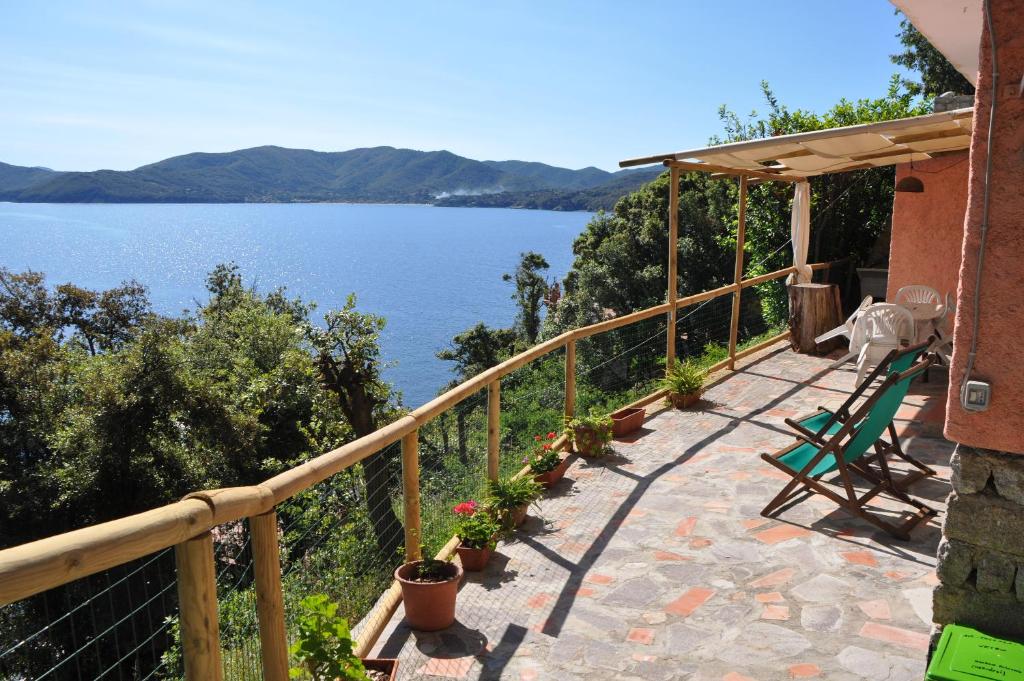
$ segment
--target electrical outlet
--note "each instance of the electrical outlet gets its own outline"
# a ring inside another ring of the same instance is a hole
[[[963,408],[970,411],[983,411],[987,409],[989,405],[991,397],[991,386],[988,382],[973,380],[968,380],[965,385],[961,398]]]

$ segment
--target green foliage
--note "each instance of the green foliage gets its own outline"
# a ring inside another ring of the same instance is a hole
[[[967,95],[974,94],[975,88],[913,25],[906,17],[902,17],[898,36],[904,49],[901,53],[889,56],[892,62],[918,73],[920,77],[920,82],[904,78],[901,82],[910,95],[922,95],[928,99],[947,92]]]
[[[548,290],[548,284],[542,274],[550,266],[541,254],[532,251],[522,253],[520,261],[514,274],[503,274],[504,281],[515,283],[515,292],[512,297],[516,303],[518,311],[516,325],[520,338],[528,345],[534,344],[538,337],[541,325],[541,308],[544,297]]]
[[[561,458],[558,450],[554,448],[553,443],[557,436],[556,432],[550,431],[546,436],[534,435],[535,445],[531,453],[522,462],[529,465],[531,473],[538,475],[552,471],[561,464]]]
[[[684,361],[674,358],[672,364],[668,369],[665,376],[659,383],[659,387],[673,393],[683,395],[691,395],[701,391],[708,373],[706,369],[697,361],[689,358]]]
[[[478,505],[474,502],[465,502],[456,506],[453,511],[456,515],[455,535],[459,538],[463,546],[476,549],[493,548],[496,544],[496,538],[501,530],[500,522],[492,515],[492,510]]]
[[[613,429],[613,421],[610,414],[602,412],[598,408],[593,408],[586,413],[578,415],[573,418],[565,417],[565,434],[578,450],[590,456],[597,456],[605,453],[612,439]]]
[[[434,558],[425,558],[415,562],[415,581],[436,583],[450,580],[454,575],[450,564],[451,556],[446,560]]]
[[[300,601],[301,612],[298,621],[298,638],[288,650],[303,666],[290,668],[290,677],[303,678],[308,674],[316,681],[333,681],[340,679],[347,681],[368,681],[366,671],[361,661],[354,653],[354,643],[346,620],[338,614],[338,604],[331,602],[327,595],[310,595]]]
[[[456,335],[453,339],[451,347],[440,351],[435,355],[440,359],[453,362],[460,382],[468,379],[497,364],[512,355],[517,334],[511,329],[493,329],[480,322],[469,329]]]
[[[510,477],[501,477],[497,480],[488,481],[487,487],[486,504],[491,508],[502,514],[512,511],[533,502],[543,494],[543,487],[528,476]]]

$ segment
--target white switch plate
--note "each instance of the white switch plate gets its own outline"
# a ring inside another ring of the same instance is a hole
[[[966,410],[975,411],[983,411],[987,409],[989,405],[991,397],[991,385],[987,382],[975,380],[969,380],[966,384],[962,396],[962,405]]]

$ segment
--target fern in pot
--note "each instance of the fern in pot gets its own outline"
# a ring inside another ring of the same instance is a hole
[[[527,476],[516,477],[512,476],[488,482],[486,504],[494,511],[504,530],[510,530],[522,524],[525,520],[529,505],[539,498],[543,492],[543,487],[531,477]]]
[[[679,409],[686,408],[693,405],[700,399],[708,373],[706,369],[690,359],[681,362],[675,358],[666,372],[666,376],[659,381],[659,388],[667,391],[666,401]]]

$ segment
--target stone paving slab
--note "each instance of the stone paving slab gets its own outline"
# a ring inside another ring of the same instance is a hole
[[[484,573],[469,573],[459,595],[457,625],[438,633],[413,632],[403,624],[401,607],[376,645],[375,655],[400,658],[401,679],[614,679],[732,681],[800,678],[898,680],[922,679],[931,621],[931,595],[941,516],[917,527],[910,542],[896,541],[817,495],[769,520],[758,513],[786,481],[757,455],[793,441],[781,419],[842,402],[854,385],[852,370],[828,371],[828,360],[775,349],[715,383],[695,410],[658,410],[637,434],[614,443],[615,454],[601,460],[575,458],[563,482],[544,497],[512,541],[503,542]],[[935,369],[928,383],[916,382],[896,420],[906,451],[939,470],[937,478],[916,482],[910,492],[941,511],[949,488],[949,460],[954,446],[940,437],[947,374]]]

